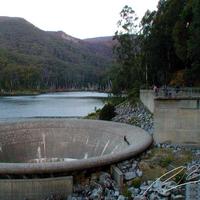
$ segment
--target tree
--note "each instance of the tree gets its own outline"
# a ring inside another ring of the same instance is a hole
[[[147,86],[155,84],[158,85],[190,85],[200,85],[200,53],[199,49],[200,43],[200,0],[160,0],[158,4],[158,10],[153,12],[147,11],[141,21],[140,31],[137,31],[136,18],[134,17],[135,13],[130,7],[125,6],[121,13],[121,19],[118,24],[121,31],[116,32],[115,38],[117,38],[118,44],[115,50],[119,65],[115,71],[113,82],[113,88],[118,91],[129,90],[137,85],[142,86],[145,82]]]
[[[143,70],[144,73],[145,71],[145,83],[147,88],[151,83],[157,84],[153,82],[156,78],[155,76],[151,76],[156,74],[152,73],[149,73],[152,71],[152,67],[153,69],[151,58],[152,60],[151,42],[151,34],[153,22],[156,14],[156,11],[151,12],[148,10],[147,10],[141,21],[140,25],[141,27],[140,37],[141,43],[141,63]]]
[[[148,11],[143,18],[141,23],[142,27],[142,44],[141,51],[143,54],[143,69],[145,65],[148,70],[148,78],[149,84],[156,84],[161,85],[170,83],[172,76],[172,74],[182,67],[182,62],[176,53],[174,45],[173,32],[176,21],[180,18],[180,13],[184,6],[184,0],[160,0],[158,4],[158,10],[151,12]]]
[[[188,79],[190,79],[192,80],[191,84],[200,84],[200,49],[199,51],[200,43],[200,1],[198,0],[193,0],[192,3],[192,20],[190,24],[188,24],[189,31],[188,50],[188,55],[191,62],[191,68]]]
[[[137,83],[139,76],[140,71],[139,70],[138,65],[139,45],[138,36],[137,38],[138,32],[138,28],[137,21],[138,19],[134,11],[131,7],[127,6],[125,6],[120,13],[121,18],[118,22],[118,32],[117,30],[113,39],[117,41],[114,50],[117,60],[119,64],[116,70],[115,71],[113,79],[113,85],[114,93],[119,92],[126,91],[134,87]]]

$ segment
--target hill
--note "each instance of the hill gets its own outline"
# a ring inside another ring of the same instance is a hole
[[[106,36],[104,37],[90,38],[83,40],[91,44],[102,45],[112,47],[113,45],[113,37],[111,36]]]
[[[112,64],[112,44],[99,40],[99,42],[92,42],[75,38],[61,31],[56,32],[44,31],[36,27],[24,19],[20,18],[6,17],[0,17],[0,88],[7,90],[13,90],[21,88],[68,88],[77,87],[75,88],[80,88],[84,86],[98,84],[104,85],[105,83],[104,77],[106,72]]]

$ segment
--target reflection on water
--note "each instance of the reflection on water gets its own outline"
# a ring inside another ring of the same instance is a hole
[[[102,107],[103,103],[102,98],[108,97],[108,94],[104,93],[92,92],[64,92],[60,93],[52,93],[44,94],[33,96],[26,96],[4,97],[0,97],[0,120],[14,118],[38,117],[80,117],[85,116],[89,113],[94,111],[94,110]]]

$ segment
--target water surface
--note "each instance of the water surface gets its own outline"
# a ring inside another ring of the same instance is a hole
[[[62,92],[58,93],[50,93],[33,96],[20,96],[4,97],[0,97],[0,121],[4,121],[5,119],[20,118],[45,117],[82,117],[87,115],[87,114],[95,111],[95,109],[102,108],[104,104],[102,98],[108,97],[108,93],[88,92]]]

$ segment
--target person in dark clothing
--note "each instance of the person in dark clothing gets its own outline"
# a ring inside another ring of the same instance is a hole
[[[180,86],[176,86],[175,90],[176,92],[176,94],[178,94],[180,90]]]

